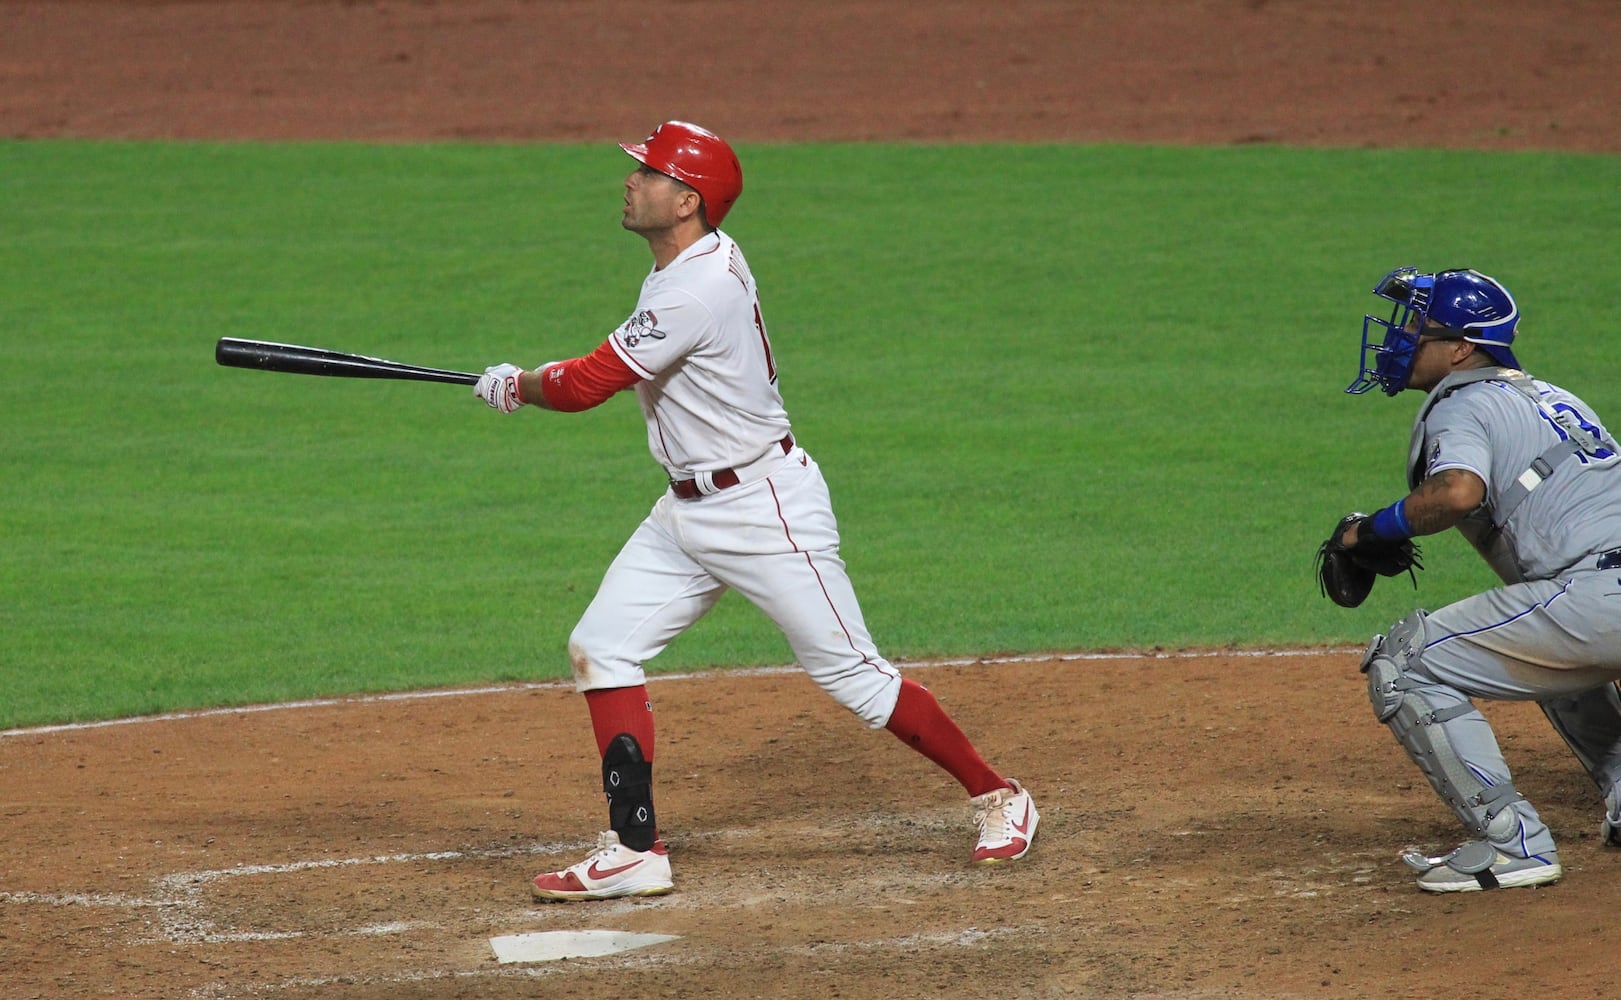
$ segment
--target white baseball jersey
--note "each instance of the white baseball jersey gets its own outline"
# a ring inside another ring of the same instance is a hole
[[[777,385],[775,364],[759,305],[755,282],[738,244],[718,230],[697,241],[664,268],[651,271],[645,280],[634,312],[610,339],[619,357],[644,380],[635,390],[647,423],[649,449],[672,479],[691,479],[698,473],[740,467],[759,459],[789,433],[789,422]]]

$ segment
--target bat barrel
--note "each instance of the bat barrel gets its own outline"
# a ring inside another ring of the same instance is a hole
[[[224,366],[322,376],[423,381],[472,385],[479,380],[478,374],[414,365],[361,355],[319,348],[273,342],[222,337],[216,344],[216,362]]]

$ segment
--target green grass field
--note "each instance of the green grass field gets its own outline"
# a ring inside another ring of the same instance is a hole
[[[1387,580],[1361,610],[1342,611],[1316,593],[1313,549],[1340,513],[1396,499],[1415,397],[1347,396],[1370,286],[1393,265],[1476,266],[1508,282],[1523,307],[1520,359],[1621,422],[1612,297],[1621,191],[1614,157],[1412,151],[1015,146],[742,146],[747,190],[727,222],[755,268],[796,434],[828,472],[852,574],[879,644],[894,658],[1087,648],[1357,644],[1414,605],[1438,607],[1494,582],[1460,539],[1431,538],[1419,590]],[[565,676],[565,638],[613,554],[663,488],[629,397],[582,415],[492,413],[461,387],[309,378],[219,368],[211,355],[218,336],[286,340],[471,371],[503,360],[529,365],[588,352],[627,314],[650,259],[643,241],[618,229],[619,185],[630,164],[614,147],[277,145],[0,142],[1,505],[5,556],[0,563],[0,727],[332,694]],[[787,663],[788,648],[753,608],[731,597],[651,668]]]

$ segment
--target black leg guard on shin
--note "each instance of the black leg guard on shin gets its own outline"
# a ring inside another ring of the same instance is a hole
[[[632,735],[622,733],[613,738],[603,758],[603,784],[609,807],[610,826],[625,846],[638,851],[650,851],[658,837],[652,798],[652,764],[644,759],[638,743]]]

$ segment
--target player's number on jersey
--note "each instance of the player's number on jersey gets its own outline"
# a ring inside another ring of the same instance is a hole
[[[754,322],[761,339],[768,375],[768,382],[775,382],[777,377],[772,350],[769,341],[758,302],[753,303]]]
[[[1552,406],[1556,414],[1574,422],[1594,438],[1602,440],[1604,434],[1602,428],[1585,416],[1574,407],[1560,401]],[[1579,459],[1585,463],[1590,459],[1601,460],[1615,458],[1616,452],[1600,446],[1596,451],[1580,454]],[[1553,422],[1562,439],[1567,436],[1563,429],[1559,428],[1559,421],[1557,417]]]

